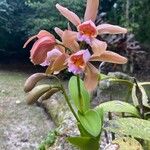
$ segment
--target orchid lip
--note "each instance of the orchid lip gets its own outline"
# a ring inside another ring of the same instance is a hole
[[[81,42],[83,42],[83,41],[90,45],[92,44],[92,38],[88,36],[80,34],[79,32],[77,35],[77,40]]]
[[[62,54],[58,49],[54,48],[54,49],[48,52],[47,51],[47,56],[44,62],[39,65],[43,66],[49,66],[54,59]]]
[[[94,23],[90,20],[85,22],[84,22],[77,27],[79,32],[81,35],[85,35],[91,37],[96,37],[98,33],[97,29]]]
[[[75,74],[79,74],[84,72],[86,65],[86,64],[90,59],[91,56],[88,50],[87,49],[85,50],[81,50],[74,54],[70,56],[70,58],[68,60],[68,71],[73,73]]]

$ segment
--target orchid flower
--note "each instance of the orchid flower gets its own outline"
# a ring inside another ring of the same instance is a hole
[[[56,4],[56,7],[62,15],[66,18],[73,24],[77,27],[78,32],[74,32],[74,34],[76,34],[75,38],[79,41],[84,41],[92,47],[93,53],[97,54],[102,53],[106,50],[107,46],[108,45],[104,42],[96,39],[97,35],[104,34],[115,34],[126,33],[127,31],[127,29],[114,25],[107,24],[103,24],[96,26],[94,23],[94,22],[96,18],[99,4],[99,0],[87,0],[87,4],[83,22],[81,22],[80,18],[73,12],[66,8],[58,4]]]
[[[65,50],[64,47],[57,45],[56,45],[54,49],[48,52],[47,51],[47,56],[45,60],[42,64],[39,65],[44,66],[48,66],[47,71],[46,69],[46,74],[57,74],[62,70],[63,70],[67,67],[66,62],[67,58],[68,59],[69,56],[66,52],[65,54]]]
[[[67,63],[68,67],[68,71],[73,73],[75,74],[79,74],[83,73],[85,74],[84,81],[85,87],[86,87],[88,91],[90,91],[94,90],[97,85],[99,78],[99,73],[98,69],[97,69],[89,62],[94,61],[101,61],[115,63],[119,64],[123,64],[127,62],[127,59],[125,57],[121,56],[120,55],[110,51],[106,51],[100,55],[91,55],[88,49],[84,50],[81,50],[73,54],[68,58]]]
[[[44,62],[47,56],[47,52],[52,50],[54,47],[56,43],[55,37],[50,33],[45,30],[41,30],[38,34],[31,37],[27,40],[23,47],[24,49],[32,40],[37,38],[37,40],[33,45],[31,50],[30,51],[30,57],[31,61],[35,64],[40,64]]]
[[[67,54],[66,48],[70,49],[69,50],[69,53],[72,53],[77,51],[78,49],[79,51],[79,44],[73,39],[75,38],[71,38],[75,35],[69,32],[71,31],[67,30],[63,31],[61,29],[57,28],[55,28],[55,30],[60,37],[61,37],[62,41],[62,42],[57,40],[56,43],[56,44],[55,48],[47,53],[47,56],[44,62],[39,65],[44,66],[48,66],[47,70],[46,71],[47,74],[53,74],[51,73],[58,74],[61,70],[65,70],[63,69],[67,68],[67,64],[66,62],[69,56],[69,54]]]
[[[86,88],[90,91],[92,91],[96,86],[98,82],[99,78],[99,71],[89,62],[96,61],[101,61],[113,63],[119,64],[123,64],[127,62],[127,59],[124,57],[119,55],[119,54],[109,51],[105,51],[102,53],[95,53],[91,55],[88,49],[84,50],[85,49],[80,50],[79,45],[75,40],[74,38],[75,36],[74,32],[68,30],[62,31],[61,29],[57,28],[55,28],[55,32],[60,36],[63,42],[62,42],[65,46],[70,48],[72,50],[73,48],[73,50],[70,57],[66,60],[67,66],[65,67],[68,67],[68,71],[73,73],[74,74],[79,74],[84,73],[85,75],[84,81],[85,85]],[[98,40],[95,42],[99,42]]]
[[[57,45],[55,37],[50,33],[45,30],[41,30],[37,35],[30,37],[24,45],[23,47],[25,48],[33,39],[38,38],[38,39],[33,45],[31,50],[30,51],[30,57],[31,61],[35,64],[40,64],[42,66],[48,66],[47,70],[46,71],[47,74],[51,74],[52,73],[56,74],[60,72],[62,70],[66,68],[65,63],[66,59],[70,56],[69,55],[65,53],[65,49],[62,46],[58,45]]]

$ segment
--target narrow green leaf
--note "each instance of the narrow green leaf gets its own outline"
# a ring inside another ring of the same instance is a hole
[[[87,137],[69,137],[68,140],[69,142],[78,147],[82,150],[98,150],[99,148],[99,141],[93,138]]]
[[[140,82],[139,84],[143,87],[146,92],[147,96],[150,97],[150,82]]]
[[[114,78],[108,80],[110,81],[110,82],[122,84],[129,86],[127,87],[132,87],[133,85],[133,83],[131,81],[122,79]]]
[[[137,117],[140,117],[140,115],[137,109],[132,105],[128,103],[116,100],[112,101],[105,102],[96,107],[95,110],[99,113],[101,113],[101,109],[103,109],[104,112],[120,112],[118,113],[122,112],[131,114]]]
[[[76,106],[79,111],[82,111],[81,108],[79,101],[79,97],[77,96],[79,96],[78,91],[77,81],[77,77],[75,76],[74,76],[69,80],[69,89],[70,95],[73,101],[75,106]],[[90,96],[87,90],[85,89],[83,81],[80,79],[80,85],[82,100],[82,104],[83,104],[82,108],[85,113],[90,107]]]
[[[111,120],[107,122],[104,128],[109,131],[120,134],[134,136],[132,137],[140,138],[145,140],[149,140],[150,142],[150,121],[145,120],[136,118],[122,118],[115,120]]]
[[[143,105],[149,108],[150,108],[150,104],[149,99],[145,90],[143,87],[144,86],[139,85],[139,87],[142,93],[142,97]]]
[[[146,85],[144,86],[149,85],[150,87],[150,82],[140,82],[139,84],[143,86]]]
[[[85,130],[93,136],[96,137],[100,134],[101,128],[102,126],[101,119],[99,115],[96,111],[92,110],[87,111],[85,114],[82,114],[78,113],[80,121]]]
[[[100,74],[100,78],[101,80],[105,80],[112,77],[109,76],[101,73]]]
[[[135,83],[132,89],[132,100],[135,106],[136,106],[140,105],[138,103],[138,99],[136,95],[136,86]]]
[[[150,108],[149,99],[145,90],[143,86],[139,83],[138,86],[139,84],[139,88],[142,94],[142,102],[144,106]],[[136,86],[135,83],[132,89],[132,99],[135,106],[138,106],[139,105],[138,100],[136,93]]]

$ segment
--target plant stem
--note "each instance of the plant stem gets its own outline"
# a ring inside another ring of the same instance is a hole
[[[80,79],[79,75],[77,75],[77,81],[78,91],[78,95],[79,99],[80,109],[81,113],[83,113],[83,104],[81,92]]]
[[[77,121],[77,122],[81,122],[80,121],[77,115],[76,114],[76,113],[73,108],[71,104],[68,96],[63,86],[61,84],[61,88],[66,101],[70,109]]]
[[[84,49],[85,47],[86,42],[85,44],[85,42],[81,42],[80,45],[80,49]]]
[[[81,122],[80,121],[77,115],[76,114],[76,113],[73,108],[71,104],[68,96],[65,89],[60,81],[61,80],[57,77],[53,75],[48,75],[48,77],[52,77],[58,81],[59,85],[60,86],[56,86],[62,90],[63,94],[68,105],[70,109],[77,121],[77,122]]]

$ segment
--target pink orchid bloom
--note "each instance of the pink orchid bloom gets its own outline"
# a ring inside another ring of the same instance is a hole
[[[99,0],[87,0],[87,4],[83,23],[81,23],[81,21],[79,17],[74,13],[68,9],[58,4],[56,4],[56,7],[62,15],[66,18],[73,24],[77,27],[78,32],[76,32],[75,40],[76,39],[79,41],[84,41],[91,46],[94,53],[97,54],[102,53],[106,50],[107,46],[108,45],[104,42],[96,39],[97,35],[104,34],[117,34],[126,33],[127,31],[127,29],[114,25],[107,24],[103,24],[96,26],[94,23],[94,22],[96,18],[99,4]]]
[[[36,65],[36,64],[40,64],[44,62],[47,56],[47,52],[52,50],[54,47],[56,43],[56,40],[54,36],[50,33],[45,30],[41,30],[38,34],[29,38],[24,45],[23,48],[25,48],[32,40],[37,38],[37,40],[33,45],[31,50],[30,51],[30,58],[32,62]]]
[[[81,50],[71,55],[69,59],[68,60],[68,71],[73,73],[74,74],[79,74],[84,72],[86,64],[89,60],[91,56],[91,55],[87,49],[85,50]]]
[[[69,55],[65,52],[65,48],[62,46],[64,46],[70,49],[71,50],[73,51],[72,52],[77,52],[75,51],[79,50],[79,44],[74,39],[74,34],[70,33],[70,31],[68,30],[62,31],[61,29],[57,28],[54,29],[57,30],[57,34],[61,37],[62,41],[63,42],[61,42],[57,40],[55,47],[55,48],[50,51],[47,52],[47,57],[46,57],[44,62],[39,65],[45,66],[49,66],[48,67],[46,71],[47,74],[52,74],[52,73],[56,74],[60,72],[62,70],[66,68],[67,68],[66,60],[68,59]],[[70,50],[69,54],[71,52],[71,51]]]
[[[74,37],[76,36],[75,32],[74,32],[67,30],[63,31],[60,29],[56,27],[55,30],[56,33],[60,36],[62,40],[64,45],[72,50],[72,49],[74,50],[70,52],[74,53],[68,58],[66,62],[68,69],[68,71],[73,73],[76,74],[84,73],[85,75],[84,81],[86,89],[87,87],[88,91],[90,91],[94,90],[97,85],[99,78],[99,71],[89,62],[96,61],[100,61],[114,63],[119,64],[123,64],[127,62],[127,60],[125,57],[121,56],[120,55],[110,51],[105,51],[102,53],[98,52],[91,55],[87,49],[85,50],[80,50],[79,45],[75,40]],[[99,40],[97,40],[94,42],[99,42]],[[101,49],[101,47],[98,48]]]
[[[69,57],[69,56],[66,52],[65,54],[65,50],[64,47],[60,46],[61,45],[56,45],[55,48],[48,52],[47,51],[47,56],[44,62],[39,65],[44,66],[48,66],[47,71],[46,69],[46,74],[57,74],[61,71],[65,69],[67,66],[66,61]]]
[[[106,51],[100,55],[91,55],[88,50],[88,49],[84,50],[81,50],[73,54],[68,58],[67,63],[68,67],[68,71],[74,73],[74,74],[78,74],[85,73],[84,81],[85,87],[86,87],[88,91],[93,91],[97,85],[98,83],[99,77],[99,73],[98,69],[97,69],[89,62],[92,61],[99,61],[115,63],[119,64],[123,64],[127,62],[127,59],[125,57],[121,56],[120,55],[110,51]]]

